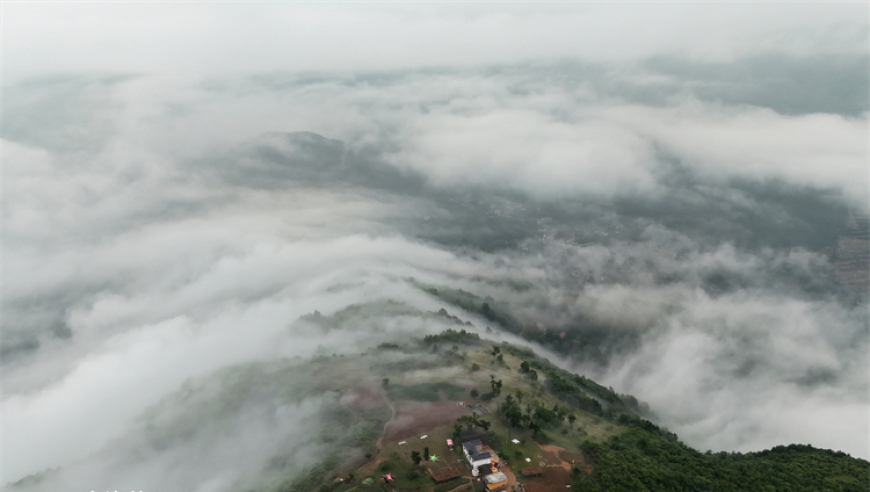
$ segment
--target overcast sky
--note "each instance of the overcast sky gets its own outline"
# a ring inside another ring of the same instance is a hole
[[[183,484],[191,490],[230,490],[256,474],[267,456],[250,455],[242,431],[217,443],[184,473],[169,472],[176,455],[205,442],[196,439],[166,451],[148,448],[141,413],[195,411],[168,398],[190,377],[208,387],[215,371],[321,351],[348,352],[388,337],[437,331],[445,326],[379,311],[378,322],[350,322],[331,334],[313,332],[295,320],[316,309],[328,315],[352,305],[396,300],[423,312],[444,304],[407,284],[407,277],[503,299],[528,318],[565,330],[584,320],[637,343],[618,347],[604,364],[567,357],[562,362],[649,402],[665,424],[698,449],[752,450],[798,441],[869,457],[867,293],[844,286],[826,255],[868,210],[868,7],[866,3],[330,3],[242,3],[2,2],[3,397],[2,484],[55,467],[62,470],[34,490],[100,486],[161,487]],[[308,442],[310,421],[327,397],[295,402],[299,419],[276,428],[238,424],[252,435],[277,436],[269,449]],[[526,294],[503,287],[518,282],[534,285]],[[253,402],[258,411],[277,414],[271,403]],[[139,466],[117,457],[146,456]],[[483,328],[473,313],[458,313]]]
[[[757,53],[778,52],[794,55],[866,54],[866,5],[860,2],[732,3],[723,2],[623,3],[552,3],[540,4],[483,2],[474,4],[442,3],[335,3],[331,4],[225,3],[112,3],[4,2],[4,80],[8,82],[36,74],[65,71],[155,73],[183,76],[277,70],[307,71],[336,70],[358,71],[439,66],[478,67],[491,64],[574,59],[613,62],[631,62],[651,56],[672,54],[696,60],[727,61]]]

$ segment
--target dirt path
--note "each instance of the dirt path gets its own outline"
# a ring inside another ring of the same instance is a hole
[[[384,424],[381,435],[376,442],[376,449],[379,455],[383,447],[383,441],[386,435],[386,431],[390,423],[394,421],[396,418],[397,411],[395,407],[388,397],[385,388],[382,388],[381,392],[383,400],[391,411],[391,415],[390,419],[386,422]]]
[[[512,487],[513,486],[517,485],[517,481],[515,475],[509,467],[506,466],[500,470],[507,476],[508,480],[508,485]]]

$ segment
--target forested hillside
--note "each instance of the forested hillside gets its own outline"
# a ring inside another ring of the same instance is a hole
[[[591,473],[574,473],[572,488],[576,491],[607,492],[628,491],[634,492],[701,491],[732,492],[788,491],[797,492],[807,491],[854,492],[870,490],[870,463],[864,460],[853,458],[843,453],[804,445],[792,444],[752,453],[701,453],[679,442],[671,442],[640,429],[632,429],[602,444],[586,443],[582,449],[593,465]]]

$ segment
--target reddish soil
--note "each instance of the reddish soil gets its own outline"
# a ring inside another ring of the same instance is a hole
[[[451,466],[445,466],[437,469],[434,467],[430,467],[429,471],[436,482],[443,482],[450,479],[461,477],[466,471],[465,467],[457,465],[453,465]]]
[[[386,424],[384,431],[384,443],[403,440],[413,436],[425,433],[433,428],[453,423],[458,417],[467,414],[465,407],[454,401],[444,401],[430,402],[408,401],[403,400],[395,403],[396,414],[394,419]]]
[[[512,487],[516,486],[517,482],[516,476],[515,475],[512,470],[508,467],[502,467],[501,471],[507,476],[508,480],[508,487]]]
[[[562,466],[562,460],[558,458],[558,457],[555,453],[548,451],[541,452],[542,458],[537,458],[542,461],[543,461],[548,465],[557,465]]]
[[[563,448],[555,445],[549,444],[539,444],[537,445],[546,452],[542,454],[547,458],[548,464],[554,465],[556,464],[560,464],[562,460],[559,458],[564,451],[567,451]]]
[[[584,468],[585,462],[585,460],[582,455],[569,453],[563,448],[553,445],[538,445],[547,452],[543,454],[548,465],[561,465],[565,470],[570,472],[574,466]],[[588,472],[590,467],[585,466]],[[556,460],[552,459],[551,454]]]
[[[570,473],[561,466],[549,466],[544,469],[544,474],[526,482],[525,487],[528,492],[566,492],[566,486],[570,484]]]

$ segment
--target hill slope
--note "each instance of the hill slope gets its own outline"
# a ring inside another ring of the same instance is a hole
[[[564,490],[569,484],[576,491],[766,491],[870,491],[870,463],[839,452],[794,444],[752,453],[702,453],[681,443],[676,435],[654,424],[640,402],[628,395],[620,395],[585,377],[558,368],[528,349],[484,339],[472,332],[449,330],[409,344],[384,343],[377,349],[383,359],[393,361],[373,367],[368,386],[354,388],[349,394],[378,392],[378,404],[390,408],[391,416],[367,457],[342,463],[331,461],[310,469],[306,475],[275,484],[270,490],[281,491],[360,492],[370,490],[436,492],[483,490],[482,484],[473,479],[460,448],[446,445],[448,437],[457,445],[470,439],[481,439],[496,452],[509,478],[508,491],[522,487],[529,492]],[[435,479],[453,475],[460,475],[442,482]],[[431,452],[438,461],[424,461]],[[430,356],[436,355],[440,363],[433,365]],[[415,453],[422,462],[414,464]]]

